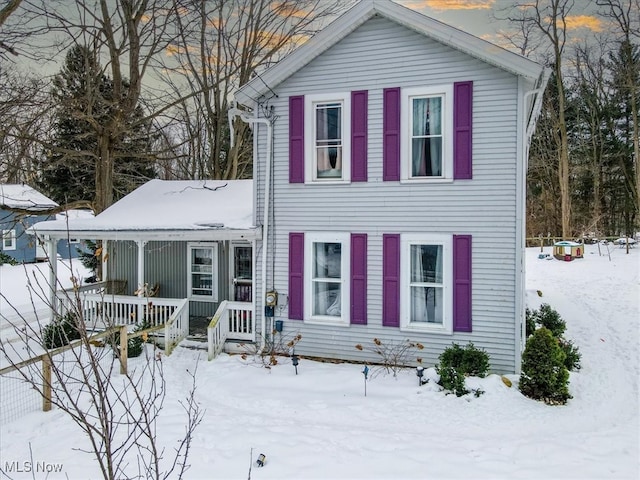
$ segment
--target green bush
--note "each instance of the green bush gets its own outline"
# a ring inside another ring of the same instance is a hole
[[[488,372],[490,367],[488,354],[483,350],[478,349],[470,342],[464,349],[457,344],[453,343],[452,346],[447,348],[439,357],[439,363],[436,367],[436,371],[440,376],[439,384],[447,390],[454,392],[458,397],[469,393],[465,386],[465,376],[472,376],[484,377]]]
[[[533,311],[532,315],[535,322],[551,331],[552,335],[558,338],[562,336],[566,329],[566,324],[557,311],[552,308],[547,304],[542,304],[538,311]]]
[[[14,258],[3,252],[0,252],[0,265],[6,264],[14,266],[19,264],[18,263]]]
[[[45,326],[42,330],[42,338],[45,348],[50,349],[61,347],[68,344],[72,341],[80,338],[80,331],[78,328],[78,318],[76,314],[72,312],[68,312],[63,316],[59,316],[53,319],[51,323]]]
[[[565,367],[570,371],[575,371],[580,370],[581,366],[581,355],[577,346],[574,345],[572,341],[564,339],[563,337],[558,338],[559,344],[565,355]]]
[[[129,338],[127,344],[127,358],[134,358],[140,356],[142,353],[145,340],[142,336],[138,336],[133,338]],[[147,320],[136,325],[133,330],[133,333],[139,332],[148,328],[151,326]],[[114,350],[118,351],[120,346],[120,334],[116,333],[113,337],[113,346]]]
[[[557,339],[547,327],[541,327],[527,340],[522,359],[522,369],[519,384],[520,391],[526,396],[538,400],[542,400],[549,404],[564,404],[571,397],[568,391],[568,385],[569,373],[565,365],[566,356]]]
[[[534,312],[533,312],[528,308],[526,308],[526,338],[527,338],[533,334],[537,328],[536,325]]]

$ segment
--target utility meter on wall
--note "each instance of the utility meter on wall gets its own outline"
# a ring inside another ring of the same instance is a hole
[[[268,293],[267,291],[265,298],[265,302],[266,306],[270,306],[272,307],[276,305],[277,303],[277,292],[275,291],[269,291]]]

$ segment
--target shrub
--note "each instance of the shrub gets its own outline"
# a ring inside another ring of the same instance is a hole
[[[68,312],[63,316],[58,316],[53,319],[51,323],[45,326],[42,330],[42,338],[44,346],[48,349],[58,348],[67,345],[73,340],[79,339],[81,335],[78,326],[78,316],[72,312]]]
[[[129,338],[127,344],[127,358],[133,358],[137,357],[141,355],[143,350],[143,345],[146,339],[141,335],[133,338]],[[133,333],[138,332],[150,328],[151,325],[147,320],[136,325],[133,330]],[[120,334],[116,333],[113,337],[113,341],[112,345],[115,351],[119,351],[120,341]]]
[[[0,265],[7,264],[14,266],[19,264],[18,263],[14,258],[3,252],[0,252]]]
[[[563,351],[566,357],[564,363],[566,368],[570,371],[575,371],[580,370],[581,366],[581,355],[577,346],[574,345],[572,341],[564,339],[562,336],[558,339],[560,347]]]
[[[568,391],[569,372],[565,366],[566,355],[560,346],[558,340],[547,327],[541,327],[527,340],[522,359],[522,368],[519,385],[520,391],[526,396],[538,400],[542,400],[549,404],[564,404],[571,397]]]
[[[387,373],[392,373],[395,378],[398,372],[413,362],[413,358],[410,358],[415,350],[423,350],[424,346],[420,343],[409,340],[410,339],[395,342],[391,341],[385,342],[377,338],[374,338],[371,346],[365,346],[358,344],[354,347],[360,351],[368,351],[372,352],[377,356],[380,367],[372,370],[372,377],[380,371]],[[415,362],[422,363],[421,357],[416,357]]]
[[[530,336],[534,333],[536,329],[536,325],[534,313],[528,308],[526,308],[526,313],[525,311],[526,317],[526,335],[527,339]]]
[[[457,344],[453,343],[452,346],[447,348],[439,357],[439,363],[436,367],[436,371],[440,376],[439,384],[459,396],[469,393],[465,386],[465,376],[471,376],[485,377],[490,367],[488,354],[483,350],[478,349],[470,342],[464,349]]]
[[[558,338],[562,336],[566,329],[566,324],[557,311],[552,308],[547,304],[542,304],[538,311],[534,311],[533,315],[535,322],[551,331],[552,335]]]

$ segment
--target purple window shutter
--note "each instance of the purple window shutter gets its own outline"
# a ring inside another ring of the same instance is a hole
[[[383,181],[400,181],[400,175],[400,87],[388,88],[383,90]]]
[[[362,91],[353,91],[351,94],[351,181],[356,182],[364,182],[368,181],[367,162],[368,119],[368,90]]]
[[[453,330],[460,332],[472,332],[472,235],[453,235],[453,242]]]
[[[454,83],[454,179],[472,179],[472,114],[473,92],[473,82],[470,81]]]
[[[383,313],[382,320],[383,326],[396,327],[400,327],[400,305],[399,301],[400,295],[400,234],[383,234]]]
[[[350,320],[351,324],[367,325],[367,234],[351,234],[351,279],[350,292],[351,296],[350,315]]]
[[[289,183],[304,183],[304,96],[293,96],[289,98]]]
[[[304,233],[293,233],[289,233],[289,319],[303,320],[304,291]]]

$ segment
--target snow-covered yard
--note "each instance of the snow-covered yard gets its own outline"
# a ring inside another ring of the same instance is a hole
[[[206,412],[194,436],[187,479],[246,479],[252,463],[251,479],[519,479],[640,479],[640,454],[639,393],[640,249],[625,250],[610,246],[611,257],[598,255],[598,245],[587,246],[585,258],[570,262],[539,260],[537,247],[527,250],[527,283],[529,308],[548,302],[568,322],[566,335],[582,352],[582,370],[570,374],[571,399],[566,406],[551,407],[522,396],[516,388],[518,376],[511,376],[515,386],[508,388],[497,375],[471,380],[485,392],[481,397],[445,395],[431,383],[419,387],[413,368],[397,377],[379,375],[369,380],[365,398],[362,365],[323,363],[301,359],[297,376],[289,358],[269,370],[252,358],[223,355],[208,363],[205,352],[183,348],[162,359],[168,391],[158,428],[157,441],[170,452],[184,432],[184,413],[179,403],[190,386],[190,373],[197,367],[197,399]],[[47,413],[34,412],[0,426],[0,466],[10,478],[100,478],[100,473],[92,455],[77,450],[89,446],[76,425],[57,409]],[[60,473],[6,472],[7,468],[27,461],[60,464]],[[20,282],[9,273],[18,267],[1,267],[3,293]],[[254,463],[260,452],[266,456],[266,466],[259,468]],[[131,368],[142,359],[130,361]]]

